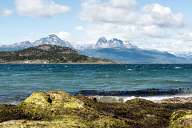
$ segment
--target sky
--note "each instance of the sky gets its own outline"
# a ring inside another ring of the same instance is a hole
[[[94,44],[99,38],[104,36],[108,39],[114,38],[118,38],[124,41],[130,41],[132,44],[145,49],[153,49],[175,53],[192,53],[192,6],[192,0],[120,0],[0,0],[0,45],[5,44],[9,44],[27,40],[33,41],[51,34],[56,34],[63,39],[71,42],[75,45]]]

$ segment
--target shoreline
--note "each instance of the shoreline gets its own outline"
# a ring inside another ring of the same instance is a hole
[[[170,102],[175,103],[173,102],[178,103],[192,103],[192,94],[185,94],[181,95],[170,95],[154,96],[103,96],[99,95],[89,96],[82,95],[80,96],[86,97],[90,99],[95,99],[99,102],[104,103],[125,103],[132,100],[137,99],[145,100],[150,101],[156,103],[172,103]],[[6,104],[7,105],[16,105],[20,104],[23,100],[19,101],[2,102],[0,100],[0,105]],[[78,96],[77,94],[76,96]]]
[[[187,101],[185,98],[177,98],[164,100],[164,102],[156,103],[148,100],[137,98],[132,99],[125,102],[101,102],[97,99],[93,97],[83,96],[81,95],[73,96],[63,91],[51,91],[47,92],[34,92],[28,97],[17,105],[6,105],[0,104],[0,127],[5,128],[16,128],[20,127],[25,128],[31,127],[40,128],[91,128],[155,128],[175,128],[174,126],[182,126],[177,128],[191,128],[192,124],[192,97],[189,97]]]
[[[189,95],[176,95],[172,96],[174,95],[166,96],[145,96],[147,97],[139,96],[141,97],[133,96],[87,96],[90,98],[96,98],[99,102],[114,103],[124,103],[131,100],[137,99],[141,99],[151,101],[155,103],[163,103],[167,102],[171,101],[169,102],[174,102],[174,101],[178,103],[185,103],[189,102],[192,103],[192,94],[187,94]]]

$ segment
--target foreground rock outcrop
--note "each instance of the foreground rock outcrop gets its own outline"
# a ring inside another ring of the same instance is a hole
[[[179,110],[175,112],[171,115],[170,126],[172,128],[192,128],[192,110]]]
[[[29,97],[25,100],[16,106],[12,105],[0,105],[0,128],[64,128],[162,128],[166,127],[175,128],[182,128],[186,125],[186,128],[191,128],[191,119],[192,103],[179,104],[181,103],[156,103],[149,101],[141,99],[135,99],[128,101],[125,103],[102,103],[97,101],[97,99],[83,96],[72,96],[62,91],[58,91],[54,92],[35,92]]]

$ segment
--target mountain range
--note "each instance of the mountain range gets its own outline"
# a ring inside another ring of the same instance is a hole
[[[80,54],[93,57],[95,58],[108,59],[118,63],[139,64],[171,64],[192,63],[192,61],[191,57],[185,56],[177,56],[168,52],[164,52],[155,50],[150,50],[142,49],[138,47],[127,41],[127,42],[123,41],[119,39],[115,38],[108,40],[104,37],[102,37],[98,39],[99,40],[95,44],[90,47],[85,47],[81,49],[76,49]],[[28,48],[46,44],[49,45],[54,45],[62,47],[66,47],[74,49],[74,45],[73,47],[70,42],[61,39],[56,35],[53,34],[46,37],[45,37],[33,42],[27,41],[10,45],[6,45],[0,46],[0,51],[15,51],[22,50]]]
[[[15,51],[22,50],[28,48],[37,46],[45,44],[54,45],[60,46],[63,47],[67,47],[72,48],[72,45],[67,41],[65,41],[59,38],[57,35],[53,34],[51,35],[50,35],[46,37],[40,39],[33,42],[27,41],[16,43],[8,45],[4,45],[0,46],[0,51]]]
[[[99,38],[96,44],[91,48],[85,49],[82,51],[81,52],[86,55],[101,58],[105,58],[113,60],[117,62],[123,63],[134,64],[175,64],[188,63],[192,63],[192,61],[191,59],[187,57],[183,57],[177,56],[168,52],[164,52],[155,50],[147,50],[139,48],[129,42],[124,42],[121,40],[115,38],[108,40],[104,37],[100,37],[102,38]]]

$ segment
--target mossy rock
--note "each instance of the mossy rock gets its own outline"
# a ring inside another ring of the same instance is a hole
[[[152,128],[167,127],[169,124],[169,120],[171,113],[171,111],[170,110],[163,107],[162,106],[162,105],[143,99],[135,98],[137,99],[130,100],[125,103],[106,103],[94,102],[96,103],[90,102],[91,105],[90,106],[95,108],[97,111],[102,112],[113,115],[121,119],[126,120],[133,121],[136,123],[131,123],[131,126],[133,126],[137,125],[137,127],[142,126],[142,128]]]
[[[56,119],[49,121],[41,121],[25,120],[14,120],[1,123],[0,122],[0,127],[3,128],[89,128],[87,124],[88,123],[82,120],[78,117],[74,116],[64,116],[64,117],[57,119]]]
[[[170,122],[170,128],[192,128],[192,110],[179,110],[175,112],[174,112],[171,117]]]
[[[18,109],[16,105],[0,105],[0,123],[6,121],[11,120],[24,119],[25,118],[22,114],[20,110]]]
[[[132,127],[128,125],[125,121],[117,119],[116,119],[109,117],[102,117],[94,121],[86,121],[81,119],[81,118],[74,116],[64,116],[64,117],[57,119],[56,119],[49,121],[42,121],[18,120],[14,120],[1,123],[0,122],[0,127],[3,128],[132,128]]]
[[[83,109],[84,107],[84,103],[80,100],[74,97],[69,95],[69,94],[62,91],[58,91],[56,92],[46,92],[48,93],[42,92],[36,92],[34,93],[20,104],[18,106],[19,109],[23,111],[23,113],[30,117],[34,119],[48,118],[52,117],[56,115],[61,115],[67,111],[71,111]]]
[[[93,128],[131,128],[131,127],[128,123],[123,120],[113,118],[109,117],[103,117],[101,118],[100,118],[96,120],[91,123]]]
[[[136,99],[129,100],[125,102],[126,104],[133,105],[147,106],[149,107],[153,106],[157,106],[157,104],[151,101],[143,99],[138,98],[134,98]]]
[[[182,105],[178,104],[167,104],[154,103],[150,101],[136,98],[125,103],[102,103],[93,98],[93,99],[83,96],[72,96],[62,91],[53,91],[49,92],[35,92],[29,97],[17,106],[5,105],[0,105],[0,128],[161,128],[168,127],[170,122],[170,128],[191,128],[191,117],[192,113],[190,107],[192,104],[186,104]],[[180,109],[185,109],[185,108],[190,110],[182,110],[175,112],[173,111]],[[170,117],[171,117],[171,121],[169,122]]]

